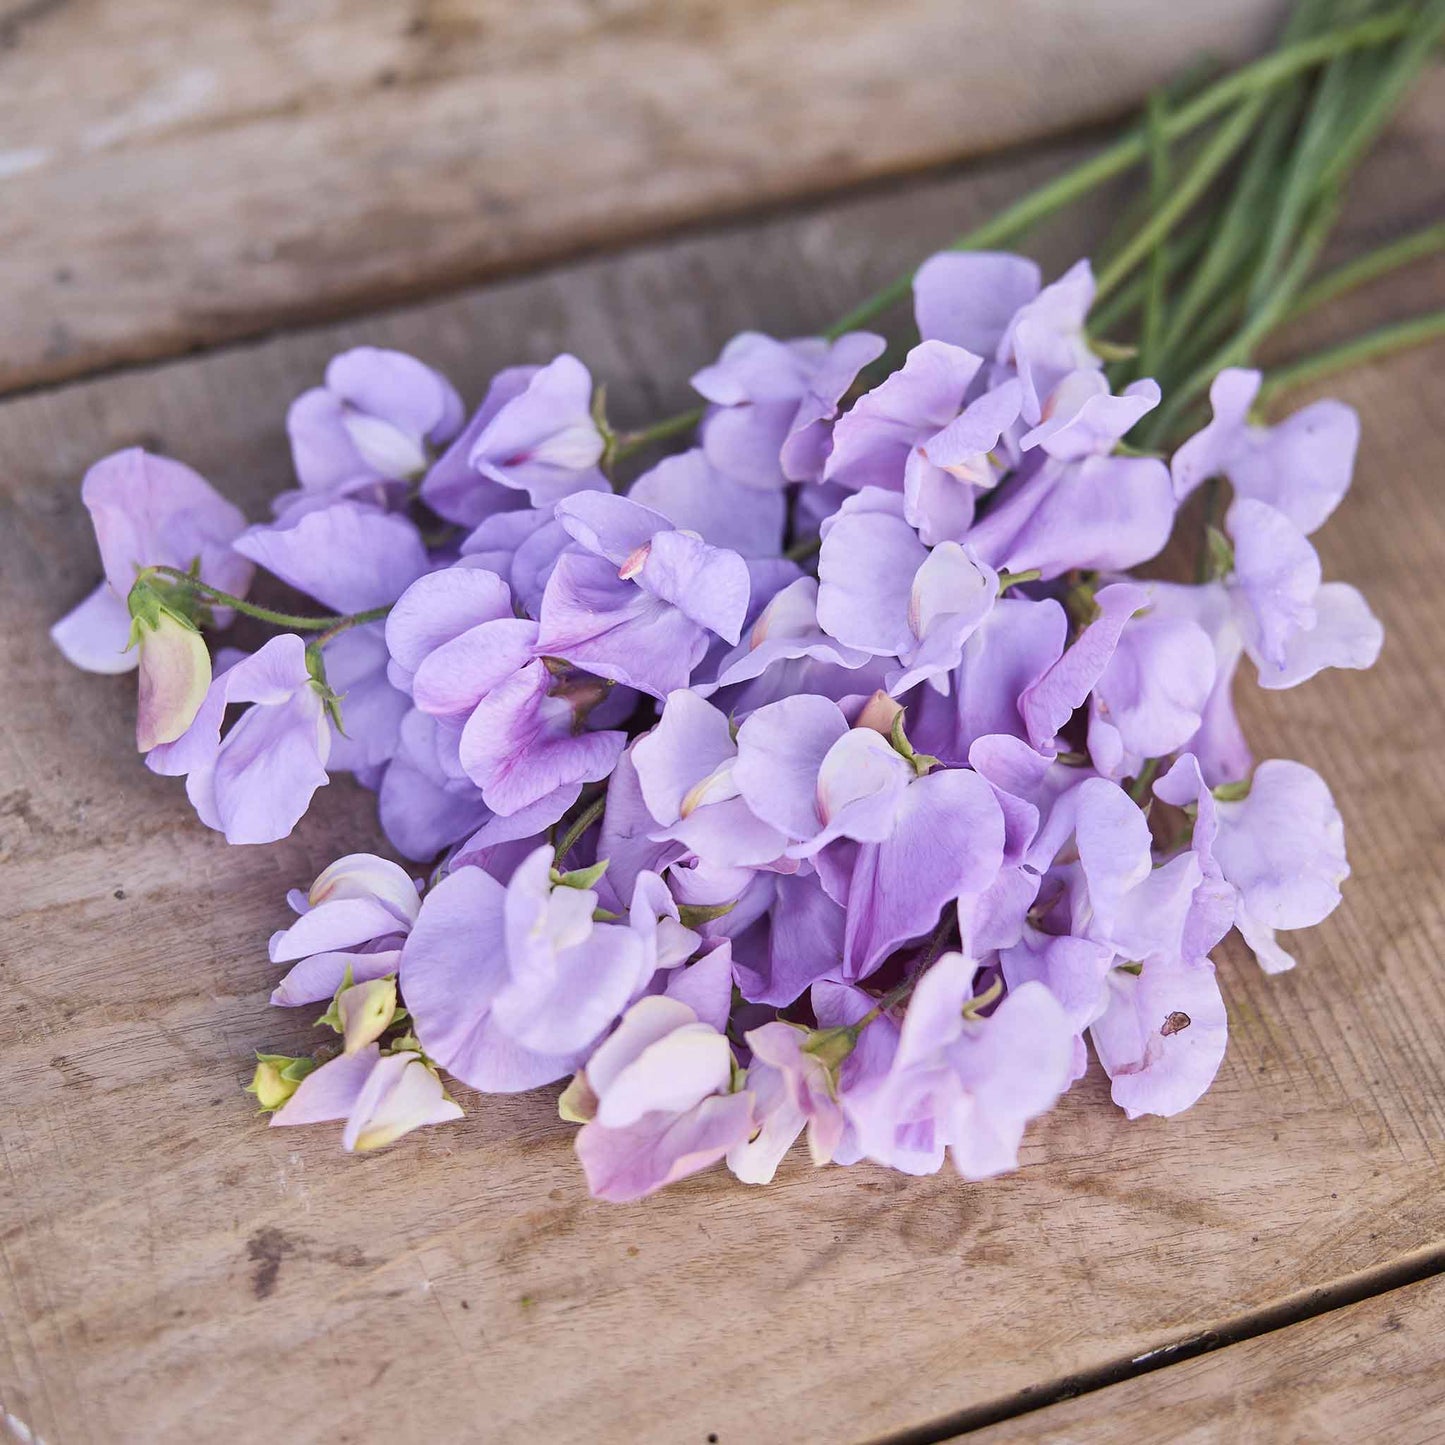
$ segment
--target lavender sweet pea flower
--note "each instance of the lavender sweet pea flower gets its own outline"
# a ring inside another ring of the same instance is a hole
[[[286,417],[294,464],[304,494],[364,493],[376,501],[392,501],[426,470],[432,449],[448,442],[461,426],[465,415],[460,398],[445,377],[412,356],[395,351],[363,346],[337,355],[327,366],[324,386],[304,392],[292,405]]]
[[[685,685],[707,650],[710,633],[736,645],[746,611],[750,586],[747,566],[738,554],[708,545],[693,534],[673,529],[663,515],[617,495],[576,495],[559,504],[558,517],[578,544],[559,558],[542,599],[537,651],[661,698]]]
[[[216,677],[192,725],[178,740],[157,747],[147,756],[147,767],[165,776],[187,775],[187,793],[203,824],[224,833],[229,843],[263,843],[286,837],[306,810],[316,789],[325,784],[332,735],[323,697],[307,667],[305,643],[296,635],[281,634]],[[252,703],[222,739],[221,731],[227,706]]]
[[[244,516],[192,469],[176,461],[131,448],[106,457],[88,469],[80,493],[93,522],[106,580],[51,629],[51,636],[69,662],[88,671],[119,674],[137,667],[138,653],[127,650],[132,626],[126,599],[141,567],[163,565],[185,570],[198,563],[200,579],[232,595],[245,595],[254,570],[250,562],[232,550],[232,542],[246,525]],[[224,626],[230,614],[219,610],[216,621]]]
[[[817,619],[818,580],[804,576],[789,583],[767,603],[737,646],[718,660],[716,681],[694,685],[694,690],[706,696],[723,687],[736,686],[773,671],[772,686],[780,696],[803,692],[823,692],[826,688],[814,685],[822,669],[830,673],[850,673],[870,663],[871,653],[842,645],[823,630]],[[869,691],[866,681],[850,690]]]
[[[1095,288],[1090,262],[1081,260],[1056,281],[1047,286],[1017,310],[1000,341],[996,355],[999,362],[1014,367],[1023,385],[1022,416],[1030,426],[1037,426],[1043,418],[1046,403],[1066,376],[1080,370],[1099,369],[1103,362],[1089,349],[1084,326]]]
[[[1215,648],[1208,634],[1192,620],[1147,614],[1130,617],[1120,631],[1117,646],[1092,689],[1089,700],[1088,752],[1094,767],[1104,776],[1114,779],[1137,775],[1146,760],[1175,753],[1197,735],[1215,683]]]
[[[752,1055],[744,1085],[753,1096],[757,1135],[729,1151],[726,1162],[733,1173],[743,1183],[762,1184],[771,1182],[781,1160],[798,1136],[806,1130],[809,1153],[815,1167],[830,1162],[847,1126],[837,1098],[834,1078],[822,1058],[806,1049],[811,1031],[779,1020],[748,1031],[745,1038]]]
[[[1001,810],[986,780],[967,770],[937,770],[923,776],[880,735],[868,728],[850,728],[835,703],[803,695],[758,710],[740,727],[733,779],[752,813],[794,839],[790,854],[826,862],[823,852],[835,838],[860,843],[839,881],[847,902],[844,978],[865,978],[897,945],[928,931],[944,906],[962,896],[983,893],[1001,867],[1004,828]]]
[[[1341,901],[1340,885],[1349,874],[1342,821],[1326,783],[1308,767],[1288,760],[1269,760],[1259,765],[1244,799],[1217,803],[1218,831],[1213,848],[1223,875],[1239,894],[1233,921],[1267,973],[1292,968],[1296,960],[1277,942],[1275,931],[1308,927],[1323,921]]]
[[[518,1092],[573,1073],[641,986],[647,960],[642,940],[629,926],[594,922],[596,891],[551,885],[552,849],[544,845],[529,856],[505,887],[480,867],[458,867],[429,892],[402,950],[400,983],[420,1044],[432,1058],[461,1080],[485,1092]]]
[[[830,448],[833,422],[841,400],[863,368],[884,352],[883,338],[864,332],[850,333],[831,343],[814,338],[783,342],[749,331],[732,338],[715,364],[696,372],[690,383],[712,405],[702,425],[702,444],[708,463],[738,484],[754,490],[777,490],[790,481],[819,481]]]
[[[545,367],[512,367],[496,375],[482,404],[448,450],[429,471],[421,486],[421,498],[446,520],[475,529],[494,522],[511,533],[510,550],[548,521],[554,502],[575,492],[609,490],[599,464],[606,444],[591,412],[593,386],[589,372],[577,358],[563,353]],[[535,514],[531,525],[523,518],[514,524],[505,520],[522,510]],[[474,551],[485,545],[474,537]]]
[[[752,1094],[733,1091],[734,1059],[725,1036],[700,1020],[688,1005],[667,997],[645,997],[632,1006],[614,1033],[592,1055],[563,1098],[571,1118],[585,1120],[575,1145],[593,1196],[617,1202],[633,1201],[717,1162],[750,1136],[754,1128]]]
[[[1233,503],[1226,517],[1226,528],[1234,545],[1234,568],[1226,583],[1244,647],[1258,667],[1260,686],[1271,690],[1295,686],[1327,667],[1366,669],[1374,664],[1383,642],[1383,629],[1356,588],[1340,583],[1322,584],[1319,558],[1305,536],[1283,513],[1261,502],[1242,497]]]
[[[1221,582],[1196,586],[1151,582],[1146,585],[1154,614],[1195,622],[1209,637],[1214,649],[1215,683],[1201,712],[1201,726],[1185,746],[1197,758],[1204,777],[1211,786],[1243,779],[1250,772],[1253,758],[1234,710],[1232,698],[1233,683],[1244,649],[1228,593]]]
[[[526,494],[534,507],[549,506],[580,491],[607,491],[607,483],[598,466],[606,444],[591,412],[593,385],[589,370],[576,357],[563,353],[529,377],[521,391],[503,402],[478,430],[467,458],[471,467],[484,478]]]
[[[982,559],[999,570],[1022,571],[1037,569],[1047,581],[1072,570],[1124,571],[1154,557],[1163,549],[1174,523],[1175,505],[1167,468],[1155,458],[1091,455],[1075,463],[1048,460],[1030,475],[1008,484],[1001,501],[968,533],[968,541]]]
[[[992,609],[998,593],[998,576],[958,543],[944,542],[929,551],[901,515],[901,498],[871,487],[849,502],[825,527],[819,560],[818,621],[823,630],[843,644],[870,654],[897,657],[901,666],[886,675],[887,690],[898,695],[919,682],[933,679],[941,691],[948,686],[948,674],[960,663],[966,642]]]
[[[1090,1038],[1110,1080],[1112,1097],[1131,1120],[1147,1114],[1172,1116],[1195,1104],[1213,1081],[1225,1053],[1228,1021],[1212,963],[1187,964],[1156,959],[1145,961],[1137,973],[1115,969],[1108,977],[1109,1003],[1104,1013],[1091,1024]]]
[[[300,917],[289,927],[273,934],[268,945],[271,962],[294,964],[270,996],[272,1004],[294,1006],[330,998],[342,984],[348,969],[357,984],[396,973],[402,944],[420,910],[421,900],[415,883],[399,865],[371,854],[352,854],[333,862],[318,876],[305,895],[294,889],[287,899]]]
[[[404,595],[387,619],[387,637],[394,664],[393,679],[404,684],[419,710],[436,720],[437,758],[445,774],[474,783],[487,807],[504,815],[529,807],[561,789],[607,776],[626,741],[622,732],[587,730],[588,715],[607,699],[607,684],[541,660],[537,623],[512,615],[506,586],[492,574],[460,566],[422,578]]]
[[[991,490],[1003,475],[1003,465],[995,454],[1003,438],[1019,416],[1023,388],[1016,378],[1008,378],[967,405],[958,417],[933,436],[913,447],[904,466],[904,516],[929,546],[948,540],[963,540],[974,517],[977,494]]]
[[[1044,405],[1040,422],[1018,440],[1021,451],[1037,447],[1057,460],[1074,461],[1093,455],[1106,455],[1143,415],[1158,406],[1161,396],[1157,382],[1146,378],[1129,384],[1120,395],[1111,394],[1107,381],[1099,370],[1085,369],[1071,372],[1062,378]]]
[[[381,1054],[377,1042],[350,1054],[341,1054],[306,1076],[290,1100],[270,1117],[272,1127],[346,1120],[341,1142],[346,1152],[366,1152],[389,1144],[415,1129],[464,1117],[460,1106],[448,1097],[437,1075],[420,1054],[410,1049]]]
[[[885,1080],[865,1093],[844,1096],[843,1101],[865,1156],[913,1175],[937,1172],[948,1150],[958,1173],[967,1180],[982,1180],[1018,1167],[1018,1148],[1027,1123],[1050,1110],[1071,1081],[1075,1034],[1060,1004],[1040,984],[1026,983],[1010,993],[988,1019],[967,1019],[962,1008],[972,994],[977,964],[957,952],[942,956],[920,980],[910,999],[896,1053]]]
[[[1038,295],[1043,281],[1038,266],[1027,258],[1006,253],[945,251],[928,258],[915,274],[912,282],[916,323],[922,339],[947,342],[981,356],[994,357],[1017,312]]]
[[[682,690],[668,694],[658,726],[635,743],[631,754],[646,805],[658,826],[652,837],[676,841],[706,861],[725,867],[761,867],[781,857],[790,841],[782,832],[757,818],[741,798],[732,770],[738,753],[727,716],[692,692]]]
[[[910,351],[903,366],[862,397],[834,427],[833,448],[822,473],[826,481],[856,491],[871,486],[902,493],[908,459],[915,448],[936,437],[961,414],[965,397],[982,364],[981,357],[941,341],[924,341]]]
[[[1282,513],[1306,536],[1323,524],[1349,488],[1359,437],[1359,421],[1354,409],[1334,400],[1315,402],[1273,427],[1251,426],[1246,418],[1261,385],[1260,372],[1230,368],[1219,372],[1210,389],[1214,414],[1210,423],[1176,450],[1171,465],[1176,494],[1182,500],[1210,476],[1227,476],[1237,497],[1260,501]]]

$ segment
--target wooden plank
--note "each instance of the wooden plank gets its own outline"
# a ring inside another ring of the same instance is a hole
[[[291,839],[270,849],[230,849],[195,823],[174,783],[147,775],[127,748],[131,683],[70,672],[49,646],[44,628],[91,584],[95,562],[75,485],[87,461],[144,437],[195,464],[254,513],[284,478],[283,408],[336,348],[365,340],[408,348],[449,369],[471,397],[495,367],[567,346],[590,359],[629,424],[678,406],[687,373],[748,322],[790,335],[816,325],[1008,196],[1026,177],[987,166],[975,174],[578,266],[374,319],[0,404],[0,662],[6,725],[0,732],[0,977],[8,1007],[0,1016],[0,1400],[51,1445],[247,1438],[262,1428],[299,1442],[410,1439],[577,1442],[865,1440],[1119,1359],[1444,1240],[1445,1085],[1438,1042],[1445,1032],[1445,776],[1436,723],[1445,692],[1438,623],[1445,610],[1438,350],[1351,375],[1334,388],[1364,412],[1367,440],[1355,493],[1323,536],[1327,573],[1365,586],[1390,635],[1375,674],[1327,676],[1290,695],[1249,695],[1247,720],[1262,755],[1300,756],[1330,777],[1347,820],[1355,872],[1338,915],[1299,941],[1299,970],[1270,980],[1235,954],[1221,968],[1235,1027],[1217,1088],[1180,1120],[1126,1123],[1094,1074],[1027,1140],[1023,1173],[982,1186],[788,1163],[774,1189],[749,1190],[714,1172],[634,1207],[589,1202],[550,1092],[467,1101],[468,1120],[363,1160],[341,1156],[327,1132],[267,1131],[240,1092],[253,1046],[295,1047],[311,1035],[263,1002],[274,978],[262,942],[284,913],[281,893],[342,851],[377,843],[368,798],[338,782]],[[1439,77],[1365,177],[1354,224],[1373,226],[1441,200]],[[1090,226],[1072,218],[1046,241],[1051,266],[1088,241]],[[1413,273],[1412,305],[1445,298],[1445,266]],[[1368,297],[1337,308],[1332,325],[1363,324],[1376,302]]]
[[[1441,1339],[1445,1332],[1445,1282],[1438,1278],[1389,1292],[1266,1335],[968,1435],[970,1445],[1017,1445],[1046,1441],[1062,1445],[1111,1445],[1118,1441],[1169,1441],[1182,1445],[1271,1445],[1281,1441],[1366,1441],[1418,1445],[1445,1440],[1445,1369],[1441,1368]]]
[[[0,389],[10,389],[417,296],[703,217],[733,213],[943,162],[1117,115],[1204,50],[1235,59],[1262,45],[1284,0],[1224,0],[1162,8],[1151,0],[1021,0],[1004,7],[978,0],[612,0],[602,5],[573,0],[406,0],[195,3],[190,0],[14,0],[0,8]]]

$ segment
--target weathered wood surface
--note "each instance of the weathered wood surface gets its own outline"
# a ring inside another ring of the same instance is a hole
[[[0,29],[0,390],[49,380],[428,293],[702,217],[715,217],[959,158],[1115,115],[1205,51],[1235,59],[1261,46],[1284,0],[1221,0],[1163,7],[1153,0],[683,0],[286,0],[2,0]]]
[[[44,629],[92,583],[95,565],[76,482],[94,456],[142,438],[192,462],[253,511],[284,480],[283,409],[336,348],[365,340],[408,348],[449,369],[471,397],[496,366],[568,346],[589,359],[629,423],[682,403],[686,374],[747,323],[789,334],[817,325],[1003,199],[1024,177],[999,168],[627,254],[360,322],[0,404],[0,881],[0,1178],[0,1390],[6,1411],[53,1445],[243,1439],[629,1442],[861,1441],[1019,1395],[1445,1242],[1440,1166],[1445,1150],[1445,760],[1441,753],[1445,431],[1437,349],[1355,373],[1331,388],[1361,408],[1367,435],[1355,493],[1322,536],[1327,573],[1364,586],[1390,632],[1375,674],[1326,676],[1291,694],[1248,694],[1247,721],[1262,755],[1299,756],[1330,778],[1347,821],[1355,871],[1339,913],[1299,942],[1299,970],[1271,980],[1233,953],[1221,967],[1234,1032],[1217,1087],[1179,1120],[1125,1122],[1094,1072],[1028,1140],[1021,1174],[982,1186],[789,1163],[775,1188],[751,1191],[714,1171],[636,1207],[590,1203],[550,1092],[466,1102],[469,1118],[369,1158],[342,1157],[329,1131],[267,1131],[241,1092],[253,1047],[301,1045],[304,1021],[268,1009],[264,939],[284,916],[283,893],[342,851],[378,843],[367,796],[340,783],[325,790],[293,839],[269,849],[230,849],[191,819],[179,786],[148,775],[129,751],[130,683],[71,672],[49,646]],[[1437,78],[1366,175],[1350,226],[1358,234],[1440,203],[1442,124]],[[1412,272],[1407,300],[1420,307],[1445,299],[1445,266]],[[1382,302],[1376,293],[1335,307],[1329,326],[1363,325]],[[1055,265],[1088,233],[1071,221],[1044,248]]]
[[[1445,1379],[1441,1342],[1445,1334],[1445,1281],[1434,1279],[1393,1291],[1222,1350],[999,1425],[970,1436],[970,1445],[1109,1445],[1171,1441],[1178,1445],[1277,1445],[1281,1442],[1358,1441],[1379,1445],[1436,1445],[1445,1438]]]

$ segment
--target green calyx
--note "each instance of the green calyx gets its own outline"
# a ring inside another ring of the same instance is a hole
[[[889,734],[890,742],[894,749],[911,764],[917,776],[923,776],[941,764],[936,756],[917,752],[907,738],[904,728],[904,712],[900,709],[893,721]]]

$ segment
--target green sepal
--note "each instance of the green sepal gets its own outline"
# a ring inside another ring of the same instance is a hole
[[[890,732],[890,741],[893,748],[911,764],[917,776],[924,776],[934,768],[940,765],[940,760],[932,755],[918,753],[909,742],[904,729],[904,713],[901,709],[894,718]]]
[[[1089,349],[1104,362],[1120,362],[1135,359],[1138,354],[1138,347],[1130,344],[1112,342],[1102,338],[1090,337],[1087,342]]]
[[[1252,787],[1252,779],[1246,779],[1228,783],[1222,784],[1211,789],[1212,794],[1215,799],[1222,802],[1236,802],[1248,797]]]
[[[723,904],[707,905],[679,904],[679,921],[685,928],[694,929],[725,916],[735,908],[738,900],[735,899]]]
[[[1233,545],[1227,536],[1218,528],[1211,524],[1206,529],[1206,544],[1211,580],[1226,576],[1234,571],[1235,561]]]
[[[318,1066],[318,1060],[308,1056],[296,1057],[256,1052],[257,1064],[250,1083],[246,1085],[244,1091],[256,1097],[261,1112],[272,1113],[283,1106],[295,1093],[301,1081]]]
[[[305,658],[307,671],[312,680],[312,684],[320,696],[327,713],[337,730],[343,737],[347,736],[344,729],[341,709],[342,697],[331,688],[327,680],[322,649],[320,643],[312,643],[305,648]]]
[[[344,1027],[339,1012],[339,1001],[341,994],[354,984],[352,965],[348,963],[345,968],[343,979],[334,994],[326,1012],[315,1021],[315,1026],[325,1026],[340,1034],[344,1033]]]
[[[604,875],[609,865],[610,860],[604,859],[587,868],[561,872],[554,867],[550,871],[550,878],[553,885],[582,890],[592,889]]]

